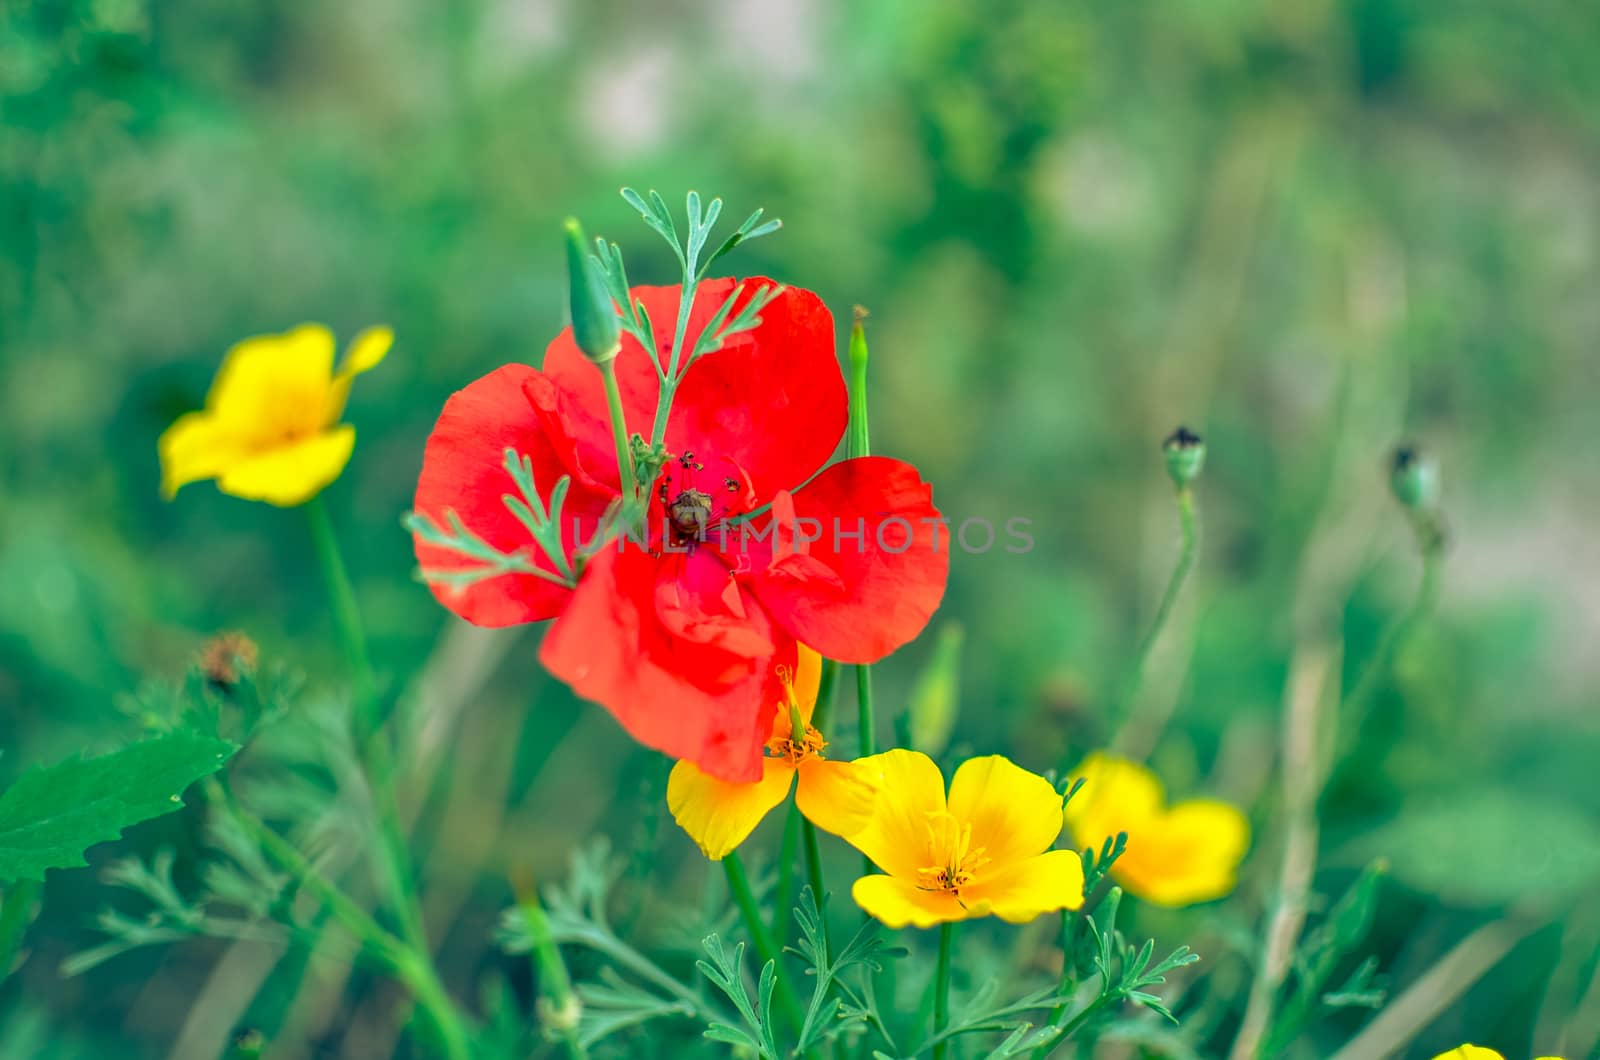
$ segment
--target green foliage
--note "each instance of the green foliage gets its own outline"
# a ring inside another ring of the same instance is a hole
[[[892,1049],[893,1042],[871,989],[872,975],[883,970],[885,960],[904,956],[905,950],[887,947],[877,923],[869,919],[830,960],[824,927],[824,913],[810,887],[804,887],[793,913],[802,935],[796,952],[809,966],[808,974],[813,977],[813,991],[794,1049],[798,1054],[838,1037],[860,1023],[870,1023]],[[854,984],[842,976],[853,971]]]
[[[574,989],[583,1006],[577,1036],[586,1048],[646,1022],[674,1016],[727,1024],[732,1021],[711,1008],[679,979],[617,935],[606,909],[610,895],[623,867],[611,856],[609,844],[602,839],[575,850],[566,885],[545,888],[547,931],[556,944],[581,946],[610,961],[610,966],[601,969],[597,980],[577,982]],[[504,910],[496,934],[497,945],[510,954],[530,954],[538,944],[523,905]]]
[[[119,837],[124,829],[182,807],[182,792],[196,780],[220,769],[238,748],[230,742],[181,730],[148,738],[95,758],[76,757],[28,771],[0,796],[0,880],[42,879],[46,869],[85,866],[84,852],[93,845]]]
[[[722,1022],[711,1022],[706,1032],[706,1038],[755,1052],[765,1060],[778,1060],[781,1055],[775,1039],[772,999],[776,982],[776,964],[771,960],[762,966],[757,988],[757,1001],[752,1004],[744,980],[743,964],[744,942],[737,943],[730,955],[718,934],[712,934],[702,942],[708,959],[695,962],[697,969],[732,1002],[742,1021],[742,1027]]]
[[[1265,1055],[1279,1055],[1318,1014],[1319,1004],[1334,1008],[1355,1006],[1376,1007],[1382,1002],[1383,992],[1373,986],[1376,958],[1364,960],[1341,988],[1329,994],[1325,989],[1338,963],[1365,940],[1376,910],[1380,885],[1387,872],[1387,865],[1379,860],[1366,867],[1318,925],[1307,933],[1295,953],[1293,967],[1295,982],[1265,1038]]]
[[[167,944],[200,937],[274,943],[282,943],[291,930],[274,922],[269,915],[285,895],[288,878],[269,869],[254,841],[236,833],[218,837],[219,844],[230,848],[241,859],[237,862],[218,861],[207,867],[205,892],[193,900],[183,895],[173,881],[173,852],[161,849],[147,862],[137,857],[114,862],[101,876],[107,885],[128,890],[150,904],[150,910],[138,918],[112,908],[101,911],[96,924],[108,940],[71,956],[61,964],[61,975],[74,976],[83,974],[109,960],[142,947]],[[224,818],[219,817],[219,829],[230,829]]]

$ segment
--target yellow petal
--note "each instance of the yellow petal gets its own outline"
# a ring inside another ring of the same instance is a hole
[[[871,875],[857,879],[852,887],[852,897],[861,909],[894,930],[910,925],[925,928],[941,923],[966,919],[973,914],[948,892],[923,890],[904,880],[889,875]]]
[[[1036,855],[1050,848],[1062,829],[1062,798],[1049,781],[996,754],[967,760],[955,771],[948,799],[950,814],[972,828],[971,846],[983,848],[992,864],[1002,867]]]
[[[809,724],[813,715],[819,691],[821,666],[821,657],[816,651],[800,643],[797,647],[797,662],[794,686],[794,693],[802,718]]]
[[[281,335],[259,336],[242,341],[230,349],[207,397],[207,407],[224,431],[258,449],[292,438],[307,438],[322,429],[331,380],[334,345],[333,335],[321,325],[305,324]]]
[[[331,425],[339,420],[343,413],[348,397],[351,381],[354,377],[375,367],[385,358],[394,341],[394,331],[386,326],[376,326],[360,332],[351,343],[329,387],[324,410],[324,423]]]
[[[915,881],[918,869],[936,863],[931,825],[946,809],[943,777],[937,765],[925,755],[915,751],[896,749],[855,761],[877,782],[878,792],[871,821],[860,833],[844,837],[887,873]]]
[[[309,500],[338,477],[350,458],[355,440],[355,429],[346,425],[337,429],[256,453],[229,467],[219,477],[218,488],[228,494],[245,499],[263,501],[281,506],[294,506]]]
[[[162,492],[170,500],[182,486],[192,482],[215,477],[249,455],[239,442],[225,432],[208,412],[193,412],[180,417],[158,439],[158,452],[162,469]]]
[[[1504,1060],[1501,1054],[1494,1050],[1469,1044],[1465,1044],[1437,1056],[1432,1060]],[[1543,1060],[1551,1060],[1550,1057]]]
[[[1113,874],[1131,892],[1153,904],[1179,906],[1214,900],[1234,890],[1237,869],[1249,846],[1249,824],[1244,814],[1234,806],[1216,800],[1194,800],[1179,804],[1166,813],[1149,819],[1130,833],[1127,850],[1114,866]]]
[[[871,821],[877,790],[875,776],[871,770],[851,763],[812,758],[799,763],[796,801],[801,813],[818,828],[837,836],[848,836],[863,830]]]
[[[1080,856],[1073,850],[1052,850],[1014,863],[993,875],[985,872],[972,884],[962,890],[962,900],[986,907],[990,913],[1012,923],[1026,923],[1047,912],[1077,908],[1082,905],[1084,881]]]
[[[380,364],[391,348],[394,340],[394,333],[391,327],[381,325],[368,328],[358,334],[352,341],[339,368],[339,374],[353,376],[366,372]]]
[[[667,794],[669,810],[676,821],[711,860],[720,860],[737,847],[754,829],[771,809],[783,801],[789,792],[795,771],[787,760],[766,757],[763,761],[762,780],[746,783],[732,783],[706,774],[691,762],[679,761],[670,773]]]
[[[1133,834],[1145,822],[1162,811],[1165,797],[1160,781],[1151,770],[1130,760],[1110,755],[1096,753],[1088,757],[1070,776],[1083,779],[1082,788],[1066,803],[1064,820],[1079,847],[1099,847],[1106,839],[1123,830]]]

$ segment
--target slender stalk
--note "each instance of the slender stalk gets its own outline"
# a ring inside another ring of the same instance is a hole
[[[620,482],[625,503],[632,503],[636,498],[638,489],[628,439],[620,392],[615,373],[615,359],[598,364],[605,387],[614,442],[616,449]]]
[[[1291,663],[1286,708],[1282,767],[1286,822],[1286,839],[1272,912],[1260,960],[1239,1031],[1229,1055],[1230,1060],[1255,1060],[1272,1025],[1278,990],[1287,975],[1304,919],[1306,902],[1316,861],[1318,834],[1316,805],[1326,778],[1331,749],[1317,747],[1319,734],[1338,747],[1338,716],[1361,723],[1361,715],[1393,653],[1431,610],[1437,595],[1441,548],[1440,537],[1423,533],[1423,524],[1416,523],[1422,570],[1412,603],[1383,635],[1347,696],[1336,706],[1333,721],[1324,721],[1323,686],[1330,663],[1326,650],[1298,649]]]
[[[1295,945],[1304,923],[1309,892],[1316,865],[1319,829],[1315,806],[1324,782],[1324,767],[1318,753],[1318,734],[1324,729],[1325,684],[1331,664],[1327,650],[1301,646],[1292,657],[1286,698],[1281,767],[1286,833],[1270,918],[1240,1027],[1229,1055],[1230,1060],[1255,1060],[1270,1026],[1278,992],[1292,965]]]
[[[325,503],[319,494],[303,505],[309,524],[314,547],[330,594],[335,628],[355,685],[359,732],[363,735],[377,728],[380,720],[374,716],[380,706],[375,677],[368,653],[364,629],[355,595]]]
[[[875,719],[872,695],[871,670],[869,665],[856,665],[856,675],[858,710],[858,732],[859,754],[863,757],[876,754]],[[875,868],[870,858],[863,855],[862,862],[864,874],[871,874]]]
[[[802,819],[801,831],[803,836],[808,880],[818,911],[825,952],[822,956],[825,961],[831,960],[833,952],[825,903],[826,896],[819,843],[816,829],[811,821]]]
[[[1110,996],[1102,993],[1075,1015],[1048,1041],[1032,1054],[1036,1057],[1047,1057],[1061,1044],[1073,1035],[1110,1001]]]
[[[1410,605],[1386,630],[1350,691],[1345,711],[1358,720],[1386,670],[1390,658],[1432,610],[1437,599],[1441,552],[1437,546],[1424,546],[1422,554],[1422,570],[1416,592]]]
[[[377,829],[381,874],[406,941],[422,953],[430,952],[409,864],[409,856],[400,822],[391,751],[382,728],[381,706],[356,598],[327,510],[319,495],[305,505],[315,548],[332,599],[335,624],[355,686],[356,698],[353,727],[366,774]]]
[[[812,725],[823,733],[827,733],[832,714],[839,673],[841,668],[837,661],[830,659],[822,659],[817,698],[812,717]]]
[[[933,1031],[936,1036],[945,1030],[949,1021],[949,998],[951,955],[953,944],[954,924],[947,922],[941,925],[936,972],[934,1000]],[[935,1044],[932,1052],[933,1060],[945,1060],[948,1053],[948,1039],[942,1039]]]
[[[1181,536],[1179,556],[1165,588],[1151,624],[1138,646],[1126,686],[1121,697],[1125,720],[1113,741],[1116,750],[1140,758],[1151,750],[1165,724],[1165,710],[1159,707],[1141,714],[1140,697],[1152,653],[1173,614],[1176,603],[1192,570],[1197,552],[1198,524],[1192,488],[1185,486],[1178,489],[1176,495]]]
[[[780,844],[778,863],[778,878],[775,888],[770,930],[775,939],[786,938],[795,889],[795,860],[800,841],[802,817],[795,802],[790,800]]]
[[[853,311],[853,320],[848,349],[848,358],[850,374],[848,392],[847,456],[851,459],[870,456],[870,441],[867,380],[869,353],[864,331],[864,322],[868,314],[864,307],[856,306]],[[870,666],[856,665],[859,752],[862,757],[876,754],[875,718],[873,707]],[[871,859],[863,857],[864,872],[870,874],[873,870]]]
[[[685,264],[678,317],[676,322],[673,341],[669,354],[669,363],[660,383],[660,390],[652,433],[652,445],[663,445],[672,401],[681,376],[680,360],[698,283],[695,277],[697,263],[691,257]]]
[[[774,963],[776,974],[775,995],[778,1007],[783,1010],[785,1020],[797,1031],[803,1023],[802,1009],[783,970],[782,956],[768,931],[749,883],[748,877],[736,852],[730,852],[722,860],[730,891],[740,912],[759,959],[763,964],[769,961]]]
[[[858,705],[859,747],[861,757],[876,754],[875,720],[872,693],[870,665],[856,665],[857,701]]]
[[[1064,997],[1070,995],[1077,984],[1076,968],[1074,958],[1084,925],[1116,885],[1107,875],[1092,889],[1078,909],[1061,912],[1061,925],[1063,956],[1063,967],[1056,994]],[[1051,1051],[1069,1032],[1066,1028],[1076,1029],[1087,1016],[1082,1013],[1074,1021],[1064,1024],[1069,1007],[1065,1002],[1052,1010],[1046,1025],[1062,1025],[1062,1032],[1032,1053],[1033,1060],[1045,1060]]]
[[[22,945],[27,928],[32,918],[42,887],[38,881],[22,880],[9,887],[0,898],[0,984],[8,977]]]
[[[577,1027],[578,1008],[569,974],[534,886],[530,883],[519,889],[518,900],[530,937],[539,987],[549,1005],[546,1019],[561,1038],[572,1060],[587,1060],[587,1051],[578,1036]]]

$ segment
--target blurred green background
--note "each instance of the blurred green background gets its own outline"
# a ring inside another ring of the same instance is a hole
[[[1600,843],[1599,526],[1600,390],[1600,7],[1507,0],[1085,0],[1074,4],[800,0],[251,3],[238,0],[7,0],[0,21],[0,784],[32,762],[118,745],[134,728],[118,703],[147,680],[177,677],[215,630],[240,628],[260,642],[264,663],[305,672],[310,696],[342,694],[337,648],[303,517],[190,486],[170,505],[159,498],[155,438],[177,414],[199,405],[223,350],[238,338],[317,319],[346,337],[376,321],[396,327],[394,354],[355,388],[356,457],[326,497],[345,542],[378,659],[421,727],[411,784],[431,924],[451,988],[470,999],[487,971],[511,967],[486,938],[516,865],[550,877],[593,831],[653,863],[650,894],[695,900],[705,868],[659,805],[665,765],[539,672],[536,630],[487,634],[455,626],[417,583],[402,530],[427,431],[448,393],[508,360],[535,362],[563,319],[562,216],[624,244],[634,282],[673,282],[677,266],[615,193],[621,184],[723,196],[735,219],[763,205],[786,229],[736,254],[732,266],[818,290],[843,322],[853,302],[871,307],[873,449],[916,462],[951,518],[1032,519],[1032,553],[956,554],[942,617],[967,631],[955,750],[1001,751],[1040,771],[1098,745],[1175,553],[1175,513],[1157,447],[1179,421],[1207,436],[1199,571],[1153,661],[1146,709],[1172,715],[1152,758],[1175,793],[1212,792],[1251,807],[1257,842],[1235,898],[1195,914],[1140,914],[1140,928],[1202,950],[1210,998],[1191,1044],[1213,1054],[1230,1040],[1279,856],[1278,734],[1292,667],[1319,659],[1347,686],[1413,591],[1418,569],[1405,521],[1385,491],[1386,456],[1399,440],[1419,440],[1442,460],[1451,544],[1437,614],[1403,643],[1365,716],[1346,719],[1321,815],[1319,893],[1337,892],[1374,852],[1394,862],[1370,949],[1402,990],[1472,930],[1500,919],[1529,928],[1501,962],[1427,1024],[1408,1056],[1476,1040],[1518,1058],[1594,1021]],[[58,961],[94,942],[93,913],[111,899],[91,871],[52,874],[29,960],[0,993],[0,1055],[212,1056],[271,963],[208,941],[142,951],[64,979]],[[393,993],[360,978],[296,1012],[306,1050],[379,1056],[392,1042]],[[933,650],[931,634],[878,667],[880,712],[893,715]],[[198,823],[184,814],[134,831],[120,852],[188,842]],[[1367,1017],[1357,1010],[1331,1020],[1303,1055],[1327,1055]]]

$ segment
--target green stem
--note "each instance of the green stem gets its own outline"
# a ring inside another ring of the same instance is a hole
[[[869,353],[864,331],[864,321],[868,313],[862,306],[855,306],[848,350],[850,375],[848,393],[847,458],[858,458],[870,455],[870,441],[867,381]],[[856,665],[859,752],[862,757],[876,754],[875,718],[873,708],[870,666]],[[864,871],[869,874],[874,870],[870,859],[863,858]]]
[[[679,312],[675,327],[673,343],[669,355],[669,363],[664,374],[660,376],[660,391],[652,433],[652,445],[663,445],[671,406],[676,388],[680,380],[680,360],[697,287],[696,273],[696,263],[692,258],[685,261]],[[658,354],[657,367],[660,372]]]
[[[1176,495],[1178,505],[1181,539],[1179,557],[1165,587],[1152,623],[1138,646],[1126,686],[1120,698],[1125,722],[1112,744],[1120,750],[1128,751],[1132,742],[1140,745],[1132,750],[1147,753],[1158,735],[1162,719],[1143,719],[1139,712],[1139,700],[1151,654],[1168,624],[1182,590],[1192,570],[1197,553],[1198,527],[1192,488],[1185,486],[1178,489]],[[1138,730],[1147,726],[1156,732],[1143,733]]]
[[[4,982],[9,975],[20,950],[42,888],[38,881],[22,880],[12,885],[0,898],[0,983]]]
[[[858,712],[858,733],[859,755],[864,757],[876,754],[875,719],[872,695],[871,670],[869,665],[859,664],[855,667],[856,673]],[[870,858],[863,856],[863,874],[871,874],[874,870],[874,866]]]
[[[380,705],[374,673],[368,654],[364,630],[356,598],[325,503],[319,494],[302,506],[308,520],[315,550],[329,590],[335,628],[355,683],[359,731],[363,736],[378,727],[380,720],[375,715]]]
[[[798,1031],[803,1021],[802,1010],[784,972],[781,956],[764,922],[741,861],[736,852],[730,852],[722,860],[730,891],[740,912],[759,959],[764,964],[769,961],[774,963],[776,974],[776,1002],[794,1031]]]
[[[858,708],[859,752],[862,757],[876,754],[875,721],[872,694],[870,665],[856,665],[856,676]]]
[[[1061,921],[1063,956],[1063,968],[1057,991],[1059,996],[1068,997],[1077,985],[1076,969],[1074,959],[1084,925],[1114,887],[1114,881],[1107,875],[1090,892],[1078,909],[1062,912]],[[1068,1006],[1064,1002],[1052,1010],[1046,1025],[1059,1025],[1066,1017]],[[1059,1037],[1036,1049],[1032,1055],[1035,1060],[1044,1060],[1059,1041]]]
[[[1110,1002],[1112,996],[1102,993],[1063,1026],[1059,1032],[1034,1053],[1034,1057],[1049,1057],[1052,1051],[1078,1031],[1085,1023]]]
[[[790,799],[780,844],[780,851],[778,861],[778,877],[775,889],[770,931],[775,938],[781,939],[786,937],[795,887],[795,876],[794,865],[797,849],[800,844],[800,830],[803,819],[795,802]]]
[[[424,956],[430,954],[420,902],[413,883],[408,850],[400,820],[392,754],[382,723],[382,709],[355,595],[325,504],[319,495],[305,505],[315,548],[332,600],[335,623],[355,685],[357,699],[353,727],[365,770],[377,832],[380,871],[404,939],[413,950]]]
[[[837,661],[824,658],[821,663],[817,697],[812,717],[812,726],[826,735],[830,723],[840,669],[840,665]]]
[[[1356,681],[1341,712],[1347,718],[1355,718],[1357,728],[1367,702],[1374,693],[1392,655],[1405,641],[1417,626],[1431,611],[1437,598],[1441,548],[1425,545],[1422,552],[1422,570],[1415,596],[1406,611],[1390,625],[1381,638]]]
[[[945,1030],[949,1021],[949,998],[951,955],[953,944],[954,924],[947,922],[941,925],[935,984],[933,1024],[933,1031],[936,1036]],[[945,1060],[948,1050],[948,1039],[942,1039],[935,1044],[932,1052],[933,1060]]]
[[[616,448],[620,483],[625,504],[635,503],[637,495],[637,483],[630,450],[620,392],[615,373],[615,359],[598,364],[605,387],[614,443]]]
[[[801,827],[804,845],[808,880],[818,912],[825,952],[822,956],[825,962],[832,959],[833,952],[825,903],[826,895],[817,830],[810,820],[803,819]]]
[[[550,1008],[548,1018],[553,1021],[569,1055],[575,1060],[587,1060],[587,1052],[577,1034],[577,1010],[571,979],[535,889],[530,884],[518,898],[531,941],[539,988],[548,1000]]]

